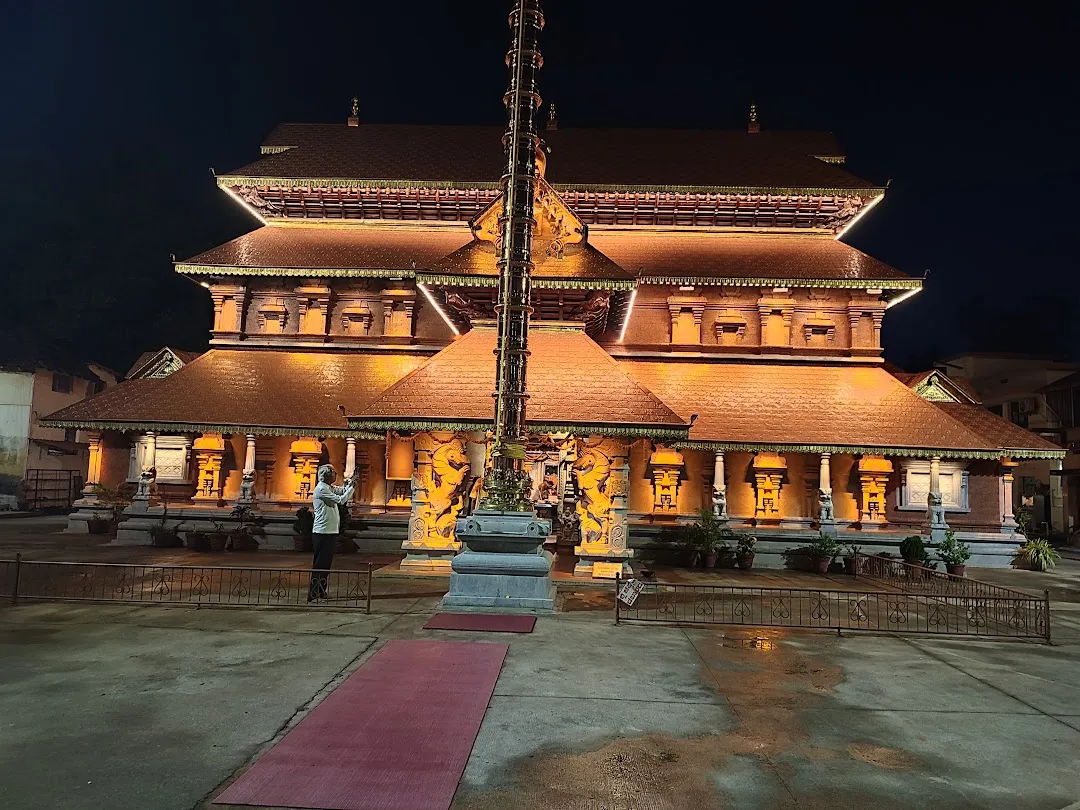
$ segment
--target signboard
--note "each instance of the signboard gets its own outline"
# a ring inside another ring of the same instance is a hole
[[[592,578],[607,578],[614,579],[623,572],[623,564],[620,562],[594,562],[592,568]]]
[[[618,594],[618,599],[627,605],[632,606],[644,588],[644,583],[637,580],[631,579],[626,581],[621,587]]]

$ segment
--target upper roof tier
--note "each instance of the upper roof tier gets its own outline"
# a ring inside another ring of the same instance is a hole
[[[542,133],[548,152],[546,180],[559,189],[658,190],[840,194],[875,196],[882,189],[842,169],[843,153],[830,133],[765,131],[761,132],[667,129],[557,129]],[[283,124],[264,142],[262,159],[218,177],[223,185],[404,186],[478,188],[497,187],[503,164],[502,126],[364,125],[354,127],[324,124]]]

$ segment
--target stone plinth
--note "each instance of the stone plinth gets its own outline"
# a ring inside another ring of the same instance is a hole
[[[453,558],[450,590],[442,600],[443,608],[462,607],[541,610],[554,610],[555,588],[551,579],[551,555],[542,550],[542,544],[550,532],[550,522],[538,519],[534,512],[506,512],[479,510],[471,516],[457,520],[456,537],[467,549]]]

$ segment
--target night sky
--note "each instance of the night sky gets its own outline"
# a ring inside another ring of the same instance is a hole
[[[226,171],[256,159],[261,139],[279,122],[344,122],[352,95],[359,95],[361,120],[376,123],[501,123],[508,33],[505,2],[402,2],[28,3],[0,0],[0,59],[5,77],[0,149],[3,214],[0,218],[0,293],[7,305],[0,327],[0,363],[37,358],[58,362],[98,360],[123,372],[141,351],[165,345],[204,349],[212,311],[206,291],[172,273],[170,254],[185,258],[251,230],[255,223],[216,188],[209,168]],[[664,2],[652,6],[626,2],[547,0],[540,92],[557,103],[561,126],[744,127],[750,100],[757,103],[763,128],[832,130],[847,150],[849,170],[872,181],[892,181],[886,199],[845,240],[914,276],[930,270],[925,292],[889,312],[883,332],[887,359],[911,370],[926,367],[933,359],[968,350],[1033,352],[1080,360],[1075,194],[1080,178],[1080,98],[1076,64],[1079,18],[1037,3],[985,3],[975,15],[929,6],[837,3],[751,4]]]

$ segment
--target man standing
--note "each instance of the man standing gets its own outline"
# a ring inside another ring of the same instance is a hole
[[[318,482],[313,493],[313,509],[314,513],[313,538],[314,557],[308,597],[308,602],[326,600],[328,595],[328,573],[332,565],[334,551],[340,528],[339,505],[347,505],[353,494],[354,487],[351,481],[342,488],[333,485],[337,475],[332,465],[326,464],[319,467],[317,474]]]

